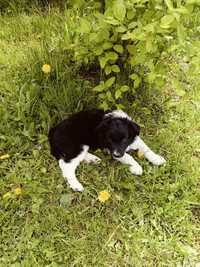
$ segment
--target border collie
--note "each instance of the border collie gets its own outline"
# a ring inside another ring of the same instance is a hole
[[[49,139],[51,150],[51,154],[58,160],[63,176],[73,190],[82,192],[84,189],[81,183],[76,179],[75,171],[80,162],[84,160],[89,163],[92,162],[97,162],[101,160],[100,158],[88,152],[89,150],[106,149],[112,156],[116,160],[122,163],[130,166],[130,173],[137,175],[142,175],[142,167],[126,152],[130,150],[139,150],[143,152],[146,159],[155,165],[161,165],[166,162],[164,158],[154,153],[143,141],[139,136],[140,128],[126,113],[120,110],[116,110],[112,112],[107,113],[99,109],[92,109],[94,110],[81,111],[62,121],[56,126],[49,131]]]

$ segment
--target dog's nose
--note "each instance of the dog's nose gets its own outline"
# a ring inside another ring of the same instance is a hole
[[[123,156],[123,154],[117,151],[114,151],[113,154],[114,157],[119,158]]]

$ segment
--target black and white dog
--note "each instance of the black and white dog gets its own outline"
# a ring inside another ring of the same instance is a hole
[[[75,170],[81,161],[92,162],[97,162],[101,160],[100,158],[88,152],[90,150],[103,149],[107,149],[111,154],[114,159],[122,163],[129,165],[131,173],[138,175],[142,175],[142,167],[129,154],[125,153],[130,150],[139,150],[143,152],[146,159],[148,159],[153,165],[160,165],[166,162],[164,158],[154,153],[142,140],[139,136],[140,128],[126,113],[120,110],[116,110],[112,112],[107,113],[99,109],[95,109],[93,110],[83,111],[79,112],[64,120],[55,127],[50,130],[49,135],[49,140],[52,154],[58,161],[64,177],[74,191],[83,191],[84,189],[81,183],[76,179]]]

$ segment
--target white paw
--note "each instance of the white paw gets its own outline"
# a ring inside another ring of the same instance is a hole
[[[98,163],[102,160],[100,158],[94,155],[88,153],[85,157],[84,160],[85,162],[90,163]]]
[[[142,175],[143,171],[142,167],[138,164],[139,165],[131,166],[130,169],[131,173],[137,175]]]
[[[83,192],[84,190],[84,189],[81,183],[79,182],[77,181],[79,180],[71,182],[69,183],[70,189],[71,187],[73,191]]]
[[[146,156],[149,161],[154,165],[158,166],[163,164],[167,162],[166,161],[163,157],[152,152],[148,152],[148,154]]]

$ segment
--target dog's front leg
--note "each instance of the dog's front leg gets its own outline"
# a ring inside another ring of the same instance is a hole
[[[84,161],[88,163],[97,163],[101,161],[102,160],[98,157],[88,152],[87,153],[85,156]]]
[[[76,157],[72,159],[68,162],[66,162],[62,159],[59,160],[59,165],[62,171],[63,176],[67,181],[70,187],[75,191],[77,191],[82,192],[84,189],[82,185],[77,179],[75,173],[76,169],[80,163],[82,161],[83,161],[88,151],[89,147],[87,146],[83,146],[83,151]]]
[[[142,168],[133,158],[133,157],[126,153],[121,157],[120,158],[116,157],[113,158],[120,162],[124,164],[130,165],[130,168],[129,168],[131,172],[132,173],[136,175],[142,175]]]
[[[62,171],[63,176],[66,181],[67,181],[69,185],[74,191],[78,191],[82,192],[84,189],[82,185],[77,179],[75,173],[76,167],[77,167],[72,160],[72,162],[66,163],[64,160],[60,159],[59,161],[59,165]]]
[[[163,157],[153,152],[144,142],[139,136],[137,136],[134,141],[128,148],[128,150],[134,149],[132,150],[137,150],[137,149],[143,152],[146,159],[150,161],[153,164],[158,166],[164,164],[166,161]]]

